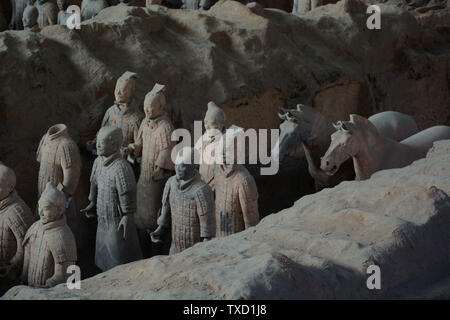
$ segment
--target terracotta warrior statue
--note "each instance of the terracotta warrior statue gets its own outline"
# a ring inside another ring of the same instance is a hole
[[[12,10],[12,14],[10,23],[9,28],[13,30],[22,30],[24,29],[23,24],[23,13],[25,8],[27,4],[27,0],[11,0]]]
[[[96,239],[95,263],[101,270],[106,271],[118,265],[138,260],[142,258],[141,250],[139,246],[134,218],[136,210],[136,182],[131,165],[121,156],[120,149],[123,139],[122,130],[114,126],[104,126],[99,132],[97,139],[97,146],[98,156],[94,162],[91,175],[91,185],[89,197],[90,203],[85,209],[81,210],[89,219],[96,216],[87,213],[95,207],[98,221]]]
[[[81,7],[81,15],[82,21],[89,19],[90,19],[99,13],[100,11],[109,6],[106,0],[82,0]]]
[[[52,1],[48,0],[36,0],[36,6],[38,10],[39,14],[38,19],[38,24],[41,29],[44,27],[57,24],[57,20],[58,12],[57,6]]]
[[[236,139],[243,130],[236,130],[230,133],[230,129],[222,138],[223,142],[223,164],[216,164],[214,179],[215,190],[216,218],[216,237],[222,237],[236,233],[255,225],[259,222],[258,203],[258,193],[255,180],[244,166],[236,163],[237,154]]]
[[[30,31],[37,31],[39,30],[38,21],[39,13],[38,9],[34,5],[34,0],[28,0],[27,6],[24,10],[23,14],[23,18],[22,20],[24,29]]]
[[[216,231],[214,195],[212,190],[206,183],[202,181],[193,161],[195,148],[185,147],[178,152],[175,167],[176,175],[169,178],[165,186],[162,201],[162,213],[158,220],[158,227],[155,232],[151,233],[152,241],[158,242],[162,233],[171,228],[172,234],[172,242],[170,250],[170,254],[181,252],[199,242],[209,240],[215,236]]]
[[[144,253],[144,257],[148,257],[156,253],[151,251],[151,240],[146,230],[154,231],[157,226],[157,218],[158,212],[161,208],[161,200],[164,188],[168,178],[173,174],[174,166],[171,158],[171,154],[174,143],[171,140],[171,135],[174,129],[164,110],[166,103],[164,92],[165,86],[156,84],[152,90],[145,96],[144,105],[145,118],[142,122],[135,143],[129,145],[125,154],[133,153],[135,157],[142,156],[140,177],[137,186],[137,205],[136,224],[138,229],[140,242]]]
[[[139,128],[142,118],[142,114],[135,105],[133,97],[137,75],[132,72],[126,71],[117,81],[114,94],[115,96],[115,102],[106,112],[102,121],[101,127],[108,126],[116,126],[122,128],[123,138],[123,146],[124,150],[130,144],[135,142],[136,140]],[[95,147],[96,139],[88,141],[86,146],[88,150],[90,150],[96,155]]]
[[[28,229],[34,221],[31,211],[15,190],[16,182],[16,176],[13,170],[0,163],[0,281],[7,280],[14,280],[20,273],[23,263],[23,247],[22,243]]]
[[[69,5],[69,3],[65,0],[57,0],[57,5],[59,9],[58,15],[57,18],[57,24],[62,25],[67,25],[67,19],[73,14],[71,13],[66,11]]]
[[[196,143],[195,147],[199,152],[202,158],[201,162],[199,166],[199,171],[202,179],[214,189],[215,148],[220,140],[220,137],[225,133],[226,117],[225,112],[212,101],[208,103],[208,108],[204,120],[204,124],[206,131],[204,135]]]
[[[199,9],[199,4],[200,0],[182,0],[182,4],[181,9],[184,9],[195,10]]]
[[[69,275],[67,272],[68,267],[75,264],[77,260],[77,251],[74,236],[67,224],[64,214],[66,201],[66,197],[64,193],[56,188],[52,182],[48,182],[45,189],[38,202],[40,220],[34,223],[27,232],[23,241],[24,249],[24,261],[22,275],[22,281],[30,286],[39,287],[52,287],[58,284],[66,282]]]
[[[66,216],[68,224],[77,236],[77,242],[79,246],[83,240],[78,229],[79,218],[75,206],[74,195],[78,185],[82,164],[78,146],[68,133],[68,127],[64,124],[56,124],[48,129],[47,133],[43,137],[40,142],[37,153],[37,160],[40,164],[38,180],[38,197],[40,197],[49,181],[56,185],[62,190],[66,197]]]

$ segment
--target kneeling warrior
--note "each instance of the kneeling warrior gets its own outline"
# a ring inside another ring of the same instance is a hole
[[[96,206],[98,223],[96,238],[95,264],[104,271],[108,270],[118,265],[141,259],[142,255],[139,246],[134,219],[134,214],[136,210],[136,183],[133,171],[130,164],[120,155],[120,148],[122,144],[123,138],[121,129],[113,126],[107,126],[100,129],[97,139],[97,145],[98,156],[94,162],[91,175],[91,185],[89,197],[90,203],[83,211],[89,218],[94,216],[86,213]]]
[[[0,279],[9,280],[14,280],[20,273],[23,263],[23,240],[28,229],[34,221],[34,219],[30,209],[20,197],[15,190],[16,182],[16,176],[13,170],[1,164],[0,165]]]
[[[52,182],[48,182],[45,189],[40,198],[38,203],[40,220],[34,223],[27,232],[24,241],[24,262],[22,276],[22,281],[30,286],[39,287],[52,287],[58,284],[66,282],[68,277],[67,268],[71,265],[75,265],[77,258],[77,250],[74,235],[68,226],[64,215],[66,200],[64,193],[56,188]]]
[[[236,233],[255,225],[259,222],[258,203],[258,193],[255,181],[253,177],[243,165],[236,163],[237,150],[235,148],[236,137],[240,134],[241,130],[237,130],[233,132],[229,131],[223,136],[224,157],[223,164],[217,164],[215,170],[214,181],[215,188],[216,220],[217,226],[216,237],[222,237]]]
[[[189,147],[185,147],[178,152],[175,167],[176,175],[170,178],[165,186],[162,202],[162,213],[158,220],[158,227],[156,231],[151,233],[152,241],[156,242],[161,241],[159,238],[165,229],[172,228],[172,245],[170,250],[170,254],[181,252],[199,242],[209,240],[215,236],[215,215],[214,198],[212,190],[209,185],[202,181],[199,174],[196,169],[193,161],[194,157],[193,149]]]

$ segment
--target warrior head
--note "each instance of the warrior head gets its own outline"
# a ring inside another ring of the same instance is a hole
[[[14,189],[16,185],[16,176],[13,170],[6,166],[2,164],[0,164],[0,200],[2,200],[9,196]]]
[[[60,11],[65,11],[67,8],[67,0],[57,0],[57,5]]]
[[[114,126],[105,126],[100,129],[97,137],[97,141],[96,146],[98,156],[102,156],[107,157],[115,153],[119,152],[121,146],[123,142],[123,134],[121,128]]]
[[[206,131],[219,130],[217,131],[222,132],[225,130],[226,120],[226,116],[224,111],[212,101],[211,100],[208,104],[208,108],[204,119],[204,124]]]
[[[164,92],[165,92],[165,85],[155,84],[154,88],[145,96],[144,105],[144,110],[146,117],[150,119],[154,119],[160,116],[163,112],[166,104],[166,100]]]
[[[22,20],[24,28],[31,28],[38,24],[38,17],[39,13],[37,8],[33,5],[33,1],[32,0],[28,0],[28,7],[26,7],[23,13],[23,14]]]
[[[56,188],[56,187],[52,182],[48,182],[45,189],[40,198],[38,202],[39,212],[40,219],[43,224],[57,220],[61,217],[65,210],[66,199],[64,193]]]
[[[222,136],[221,141],[218,146],[218,148],[222,148],[223,159],[218,158],[218,163],[222,163],[222,164],[232,170],[238,162],[237,159],[242,160],[241,156],[245,156],[245,138],[243,128],[234,125],[227,129],[225,134]]]
[[[118,78],[115,89],[115,95],[116,103],[125,104],[129,103],[130,102],[134,92],[136,79],[137,79],[137,74],[132,72],[126,71],[122,76]]]
[[[177,156],[175,162],[175,168],[176,176],[178,180],[188,180],[194,176],[196,171],[195,166],[196,161],[199,157],[198,152],[195,148],[189,147],[185,147],[178,151]]]

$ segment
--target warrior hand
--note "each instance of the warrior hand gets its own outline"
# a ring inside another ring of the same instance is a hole
[[[126,215],[124,215],[121,219],[118,226],[117,231],[120,232],[120,228],[123,227],[123,239],[125,240],[127,239],[128,229],[128,216]]]
[[[133,144],[129,144],[128,147],[124,148],[123,153],[125,157],[132,153],[132,151],[133,153],[135,149]]]
[[[152,242],[157,243],[159,243],[163,242],[160,238],[164,230],[164,228],[161,224],[154,232],[150,232],[148,229],[147,231],[150,235]]]
[[[152,179],[155,181],[158,181],[164,178],[164,170],[158,167],[153,173],[152,175]]]
[[[81,213],[85,213],[85,216],[88,218],[92,218],[97,216],[94,214],[89,213],[89,211],[93,209],[95,207],[95,203],[91,201],[87,207],[83,209],[80,210]]]

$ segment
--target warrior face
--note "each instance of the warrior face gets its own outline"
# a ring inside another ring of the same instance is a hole
[[[147,94],[144,101],[144,110],[146,117],[146,118],[153,119],[161,115],[163,111],[163,105],[161,102],[161,93],[159,93],[155,95],[149,94]]]
[[[41,220],[43,224],[56,220],[58,216],[59,217],[60,213],[57,207],[50,203],[47,199],[43,199],[41,198],[38,203],[40,220]]]
[[[131,100],[132,94],[133,96],[135,82],[134,78],[126,78],[120,77],[117,81],[115,89],[115,96],[116,102],[121,103],[129,103]]]
[[[64,193],[60,191],[55,187],[53,183],[48,182],[45,189],[40,198],[38,202],[38,208],[40,219],[43,224],[57,220],[63,213],[65,209],[65,197]]]
[[[199,154],[196,154],[196,150],[190,147],[183,147],[178,153],[175,162],[175,168],[176,178],[179,180],[188,180],[194,176],[195,172],[195,168],[194,164],[195,158]]]
[[[16,176],[13,170],[1,164],[0,165],[0,200],[2,200],[6,198],[14,189],[16,184]]]
[[[208,109],[205,115],[204,121],[204,125],[208,135],[211,135],[208,133],[216,132],[218,132],[214,130],[217,130],[222,133],[225,128],[225,123],[226,119],[225,114],[221,108],[217,106],[214,102],[213,103],[212,101],[208,103]]]
[[[57,4],[60,11],[64,11],[65,10],[67,6],[66,4],[66,0],[57,0]]]
[[[102,156],[107,157],[119,151],[123,141],[123,136],[122,131],[120,128],[112,126],[104,126],[99,132],[97,139],[96,147],[98,156]]]

